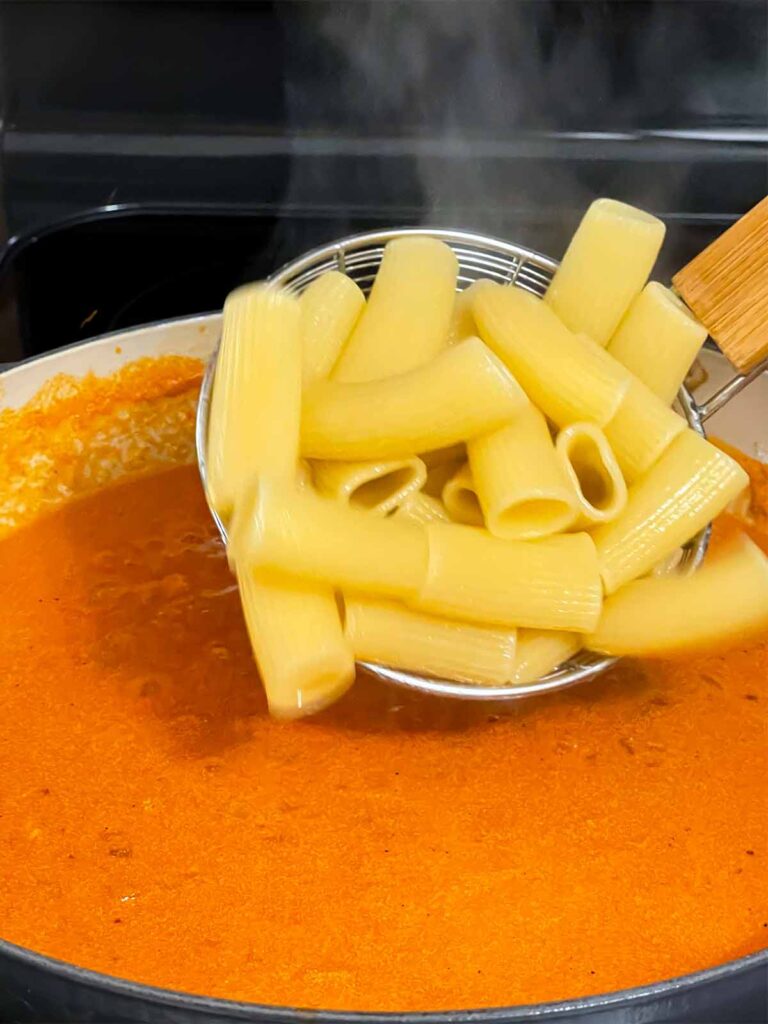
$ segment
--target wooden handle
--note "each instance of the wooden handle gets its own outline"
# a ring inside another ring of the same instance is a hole
[[[675,275],[672,282],[678,293],[702,323],[727,357],[738,370],[745,373],[768,356],[768,195]]]

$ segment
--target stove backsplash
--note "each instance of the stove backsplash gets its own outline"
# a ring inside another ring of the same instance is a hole
[[[646,206],[668,219],[671,238],[660,273],[671,271],[768,190],[768,21],[764,0],[379,0],[252,3],[7,2],[0,6],[4,119],[0,171],[6,236],[16,240],[7,251],[0,288],[0,359],[41,349],[153,315],[176,315],[219,303],[227,288],[249,274],[265,273],[303,248],[373,224],[438,223],[492,231],[559,255],[584,205],[597,194],[608,194]],[[52,289],[70,302],[66,325],[39,312],[39,297]],[[69,266],[52,278],[57,259]],[[104,218],[87,213],[107,206]]]

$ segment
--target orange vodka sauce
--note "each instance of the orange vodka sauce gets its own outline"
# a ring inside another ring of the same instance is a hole
[[[231,574],[202,497],[196,469],[187,466],[138,477],[61,506],[0,540],[0,935],[12,942],[110,974],[187,991],[269,1003],[366,1010],[437,1010],[568,998],[637,985],[709,966],[761,948],[768,941],[767,642],[719,656],[662,663],[627,662],[597,681],[518,705],[475,705],[429,699],[361,679],[339,705],[311,720],[282,724],[267,717]],[[768,467],[746,461],[754,480],[751,535],[768,548]],[[717,536],[734,528],[724,517]]]

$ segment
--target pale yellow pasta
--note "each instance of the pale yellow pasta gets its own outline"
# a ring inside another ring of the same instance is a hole
[[[423,492],[415,492],[407,496],[394,514],[395,518],[405,519],[415,523],[426,524],[432,522],[450,522],[450,518],[441,501],[438,499]]]
[[[441,494],[446,483],[467,459],[466,444],[462,443],[426,452],[422,452],[420,456],[427,468],[427,479],[422,489],[425,494],[438,500],[442,503]]]
[[[446,244],[432,237],[402,237],[387,244],[367,305],[333,372],[333,379],[346,382],[367,381],[406,372],[427,362],[446,346],[448,329],[453,307],[458,266],[454,253]]]
[[[212,504],[227,526],[229,561],[237,576],[244,616],[272,715],[288,719],[315,712],[339,698],[354,681],[355,658],[434,676],[490,686],[523,685],[545,676],[586,646],[607,654],[662,654],[740,641],[768,625],[768,559],[746,538],[711,558],[691,578],[673,575],[683,545],[746,489],[749,478],[735,461],[692,431],[669,406],[706,332],[670,291],[647,279],[665,231],[659,220],[618,202],[598,200],[585,215],[544,300],[518,287],[482,280],[457,294],[457,258],[449,246],[420,234],[388,244],[368,301],[354,282],[336,270],[323,274],[298,298],[267,284],[245,286],[227,298],[209,421],[207,484]]]
[[[753,502],[752,488],[751,483],[734,498],[729,503],[725,511],[747,524],[754,525]]]
[[[631,484],[646,472],[668,448],[672,441],[686,429],[686,421],[673,411],[644,384],[637,380],[633,380],[614,416],[604,428],[605,435],[615,455],[626,481]]]
[[[496,536],[511,539],[531,539],[562,531],[572,524],[576,514],[572,494],[566,477],[558,461],[545,419],[535,406],[528,404],[508,426],[469,442],[467,447],[475,485],[488,530]]]
[[[237,290],[228,297],[224,310],[222,337],[212,399],[208,449],[211,497],[218,512],[226,518],[242,499],[244,489],[255,474],[266,473],[302,487],[305,468],[298,460],[301,377],[300,309],[297,300],[271,287],[256,285]],[[292,718],[315,711],[339,698],[354,679],[354,660],[348,643],[344,638],[333,590],[298,581],[258,579],[234,559],[245,620],[272,715]]]
[[[604,426],[614,415],[632,379],[628,371],[604,350],[587,338],[572,334],[541,299],[515,286],[503,286],[490,282],[481,282],[473,291],[473,311],[480,334],[489,346],[506,364],[537,407],[560,428],[574,421],[586,420]]]
[[[419,454],[428,470],[438,466],[450,463],[454,464],[466,461],[466,446],[462,443],[425,452]]]
[[[472,526],[484,526],[483,515],[469,465],[465,461],[446,482],[442,490],[442,503],[451,518],[454,522]]]
[[[305,386],[327,377],[365,304],[365,298],[357,285],[338,271],[330,271],[315,280],[302,295],[303,361],[303,378]],[[419,489],[426,480],[426,466],[415,457],[387,461],[331,462],[316,462],[313,467],[314,482],[319,492],[353,505],[384,515],[394,510],[407,494]]]
[[[381,515],[386,515],[395,510],[409,494],[420,490],[427,478],[426,466],[417,456],[397,460],[362,462],[357,463],[325,461],[315,462],[312,467],[314,483],[320,494],[337,499],[343,503]]]
[[[518,631],[515,668],[512,681],[519,686],[534,682],[557,668],[578,652],[583,647],[583,637],[578,634],[563,631],[522,629]]]
[[[693,536],[726,507],[748,482],[748,475],[735,461],[691,430],[686,428],[672,443],[655,465],[629,489],[625,511],[611,523],[599,526],[593,533],[605,590],[611,594],[627,583],[650,572],[655,566]]]
[[[608,345],[608,351],[656,394],[667,405],[671,405],[707,335],[706,329],[671,290],[656,282],[650,282],[631,304]]]
[[[573,527],[577,529],[590,529],[597,524],[613,521],[623,510],[627,500],[627,486],[614,454],[603,432],[593,424],[577,423],[564,428],[558,435],[556,441],[556,454],[563,471],[570,483],[572,498],[578,511]]]
[[[207,489],[212,505],[224,520],[230,515],[240,487],[253,475],[259,473],[278,474],[295,473],[299,452],[299,433],[301,390],[301,356],[300,307],[297,299],[271,286],[256,284],[237,289],[228,296],[224,306],[222,333],[211,400],[207,450]]]
[[[343,634],[339,613],[332,589],[299,580],[270,578],[259,580],[247,569],[238,574],[240,596],[245,620],[271,714],[280,718],[293,718],[314,713],[334,702],[349,688],[355,677],[354,658],[350,644]]]
[[[499,359],[478,338],[471,338],[445,350],[425,365],[394,377],[362,383],[320,382],[306,393],[302,416],[302,453],[308,457],[338,460],[389,459],[451,445],[494,429],[510,421],[526,400],[522,389]]]
[[[424,527],[395,517],[381,518],[321,496],[308,489],[300,490],[291,484],[264,478],[252,486],[248,494],[238,504],[230,529],[230,546],[239,567],[258,571],[269,570],[340,587],[401,597],[415,593],[421,588],[426,571],[427,543]]]
[[[300,489],[311,488],[313,484],[312,477],[312,471],[310,463],[307,460],[299,459],[296,480],[297,485]]]
[[[477,334],[477,330],[472,312],[472,300],[475,284],[471,284],[455,295],[451,318],[449,323],[447,339],[448,344],[454,344]]]
[[[576,333],[584,333],[600,345],[606,345],[616,329],[627,308],[646,283],[664,239],[665,227],[662,221],[643,211],[623,203],[603,198],[592,202],[572,239],[548,289],[545,300],[569,329]]]
[[[598,620],[602,602],[602,592],[594,544],[586,533],[554,536],[534,541],[508,541],[493,537],[487,531],[468,526],[433,524],[426,526],[428,542],[428,562],[424,585],[407,603],[435,614],[483,623],[580,632],[593,630]]]
[[[587,647],[600,652],[617,655],[667,656],[671,654],[721,648],[738,644],[768,628],[768,560],[759,547],[743,535],[705,561],[704,566],[692,575],[642,579],[628,584],[606,600],[600,621],[595,632],[585,640]]]
[[[438,499],[442,502],[442,493],[446,484],[459,470],[466,460],[466,449],[462,446],[464,456],[451,461],[441,462],[427,468],[427,479],[422,491],[427,495]]]
[[[681,546],[673,550],[670,554],[654,565],[650,575],[656,577],[665,576],[674,571],[680,566],[684,556],[684,550]]]
[[[302,375],[304,386],[328,376],[336,363],[365,306],[365,298],[361,290],[349,277],[337,271],[328,271],[313,281],[301,295],[302,341],[303,354]]]
[[[493,686],[503,686],[511,680],[515,664],[516,630],[483,625],[437,617],[408,608],[402,604],[351,595],[345,598],[345,635],[357,659],[462,682]]]

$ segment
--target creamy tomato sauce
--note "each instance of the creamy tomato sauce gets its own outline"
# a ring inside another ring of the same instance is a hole
[[[626,662],[607,676],[569,691],[513,706],[445,703],[361,679],[340,704],[311,721],[276,723],[267,716],[231,576],[191,466],[141,476],[65,504],[0,540],[0,935],[15,943],[110,974],[186,991],[268,1003],[367,1010],[431,1010],[536,1002],[614,990],[696,970],[760,949],[768,938],[768,820],[766,814],[768,641],[721,656],[655,664]],[[748,461],[755,482],[751,534],[768,547],[768,468]],[[723,518],[716,533],[734,528]]]

